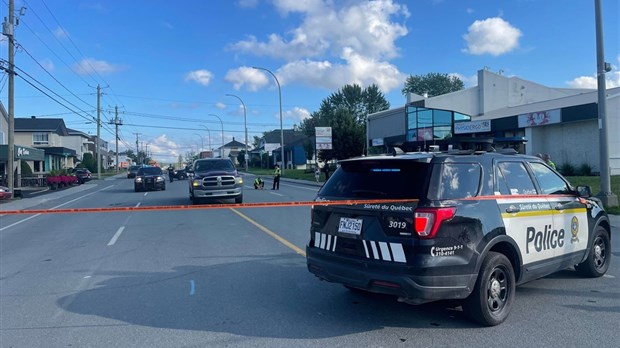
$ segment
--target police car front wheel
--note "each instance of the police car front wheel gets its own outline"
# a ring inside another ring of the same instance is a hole
[[[473,291],[470,295],[463,303],[463,311],[475,321],[488,326],[494,326],[500,324],[507,318],[514,300],[515,292],[515,279],[513,267],[507,257],[502,254],[495,252],[489,252],[486,256],[483,262]]]
[[[597,226],[594,233],[592,243],[588,251],[588,255],[585,261],[575,266],[576,271],[583,276],[588,277],[600,277],[605,274],[609,266],[611,252],[609,235],[603,227]]]

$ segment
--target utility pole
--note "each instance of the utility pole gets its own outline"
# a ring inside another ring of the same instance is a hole
[[[596,43],[597,69],[598,105],[599,137],[600,163],[600,170],[601,192],[597,194],[605,206],[613,207],[618,206],[618,198],[611,190],[608,144],[608,126],[606,100],[606,80],[605,73],[611,70],[611,66],[604,61],[604,48],[601,0],[595,0]]]
[[[115,106],[115,117],[114,122],[110,121],[110,124],[114,124],[115,126],[115,133],[116,147],[115,151],[116,155],[115,161],[116,165],[116,173],[119,173],[120,168],[119,167],[118,143],[119,139],[118,132],[118,127],[122,125],[122,121],[118,117],[118,106]]]
[[[8,85],[8,138],[7,161],[7,168],[5,169],[7,173],[7,185],[10,191],[14,194],[14,182],[16,181],[19,188],[21,180],[15,180],[14,175],[15,159],[14,142],[14,60],[14,0],[9,0],[9,14],[8,21],[3,22],[3,34],[8,37]]]
[[[97,167],[97,179],[100,180],[101,178],[101,166],[100,161],[101,163],[100,146],[100,128],[101,124],[100,115],[100,105],[101,89],[99,83],[97,86],[97,140],[95,145],[96,147],[96,151],[97,159],[96,163]]]
[[[132,133],[136,135],[136,164],[138,164],[140,163],[139,148],[139,135],[141,135],[141,133]]]

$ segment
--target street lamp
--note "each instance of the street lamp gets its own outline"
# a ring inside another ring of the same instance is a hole
[[[279,82],[276,76],[273,72],[268,69],[260,67],[251,67],[254,69],[267,71],[269,73],[273,76],[278,86],[279,95],[280,117],[280,122],[281,142],[280,146],[281,150],[281,161],[282,159],[281,173],[283,176],[284,172],[285,165],[284,154],[284,138],[283,133],[282,110],[282,106],[281,87]]]
[[[199,136],[201,140],[201,151],[204,151],[204,144],[203,137],[198,133],[194,133],[194,134]]]
[[[223,154],[224,138],[224,129],[222,120],[218,115],[214,114],[209,114],[207,115],[217,117],[221,124],[221,132],[222,146],[220,150],[220,157],[224,158]]]
[[[247,172],[248,168],[248,156],[249,158],[248,149],[247,126],[246,111],[246,107],[244,103],[240,97],[236,95],[232,94],[226,94],[226,96],[230,96],[236,98],[242,103],[244,111],[244,117],[245,137],[245,169]]]
[[[208,131],[209,138],[208,139],[208,146],[210,152],[211,150],[211,140],[210,129],[204,125],[200,125],[203,127]]]

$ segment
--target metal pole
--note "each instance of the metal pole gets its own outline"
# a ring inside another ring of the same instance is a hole
[[[7,161],[7,185],[11,193],[15,196],[14,173],[15,160],[14,141],[14,0],[9,0],[9,7],[8,33],[4,33],[8,38],[9,41],[8,46],[8,82],[9,86],[8,97],[8,138]],[[20,184],[20,180],[16,180],[18,188]]]
[[[284,175],[285,167],[286,167],[284,155],[284,144],[283,127],[282,108],[282,104],[281,87],[279,81],[274,73],[270,70],[265,68],[259,67],[252,67],[255,69],[267,71],[269,73],[273,76],[276,82],[278,87],[279,97],[279,106],[280,122],[281,144],[280,142],[281,154],[281,159],[282,163],[281,170],[281,175]]]
[[[231,96],[237,98],[242,103],[244,111],[244,115],[245,139],[245,169],[247,172],[248,168],[248,160],[249,156],[248,151],[248,146],[247,129],[246,108],[246,107],[243,101],[239,96],[231,94],[226,94],[226,96]]]
[[[597,57],[597,68],[598,108],[599,130],[600,166],[600,178],[601,192],[596,195],[601,199],[604,205],[609,206],[618,206],[618,197],[611,192],[609,159],[608,144],[608,134],[606,102],[606,88],[605,73],[610,70],[604,60],[604,48],[601,1],[595,0],[596,43]]]
[[[207,115],[217,117],[221,124],[221,134],[222,146],[220,150],[220,157],[224,158],[223,157],[223,153],[224,139],[224,128],[222,120],[218,115],[214,114],[209,114]]]
[[[100,148],[100,124],[101,126],[100,117],[100,99],[101,95],[100,86],[98,83],[97,88],[97,136],[96,145],[95,143],[96,148],[97,162],[96,160],[97,168],[97,179],[101,180],[101,168],[100,161],[101,163]]]
[[[201,151],[204,151],[204,144],[203,137],[198,133],[194,133],[194,134],[199,136],[201,140]]]
[[[115,138],[116,142],[115,149],[115,153],[116,173],[119,173],[119,167],[120,167],[118,151],[118,140],[119,142],[118,129],[119,124],[118,115],[118,106],[116,106],[115,109]]]

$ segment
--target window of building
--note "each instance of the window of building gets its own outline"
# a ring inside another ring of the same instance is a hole
[[[470,116],[451,111],[445,110],[432,109],[413,107],[407,107],[407,141],[418,141],[441,140],[452,137],[452,131],[453,123],[458,122],[463,122],[472,120]]]
[[[47,145],[49,144],[48,133],[33,133],[33,144],[36,145]]]

